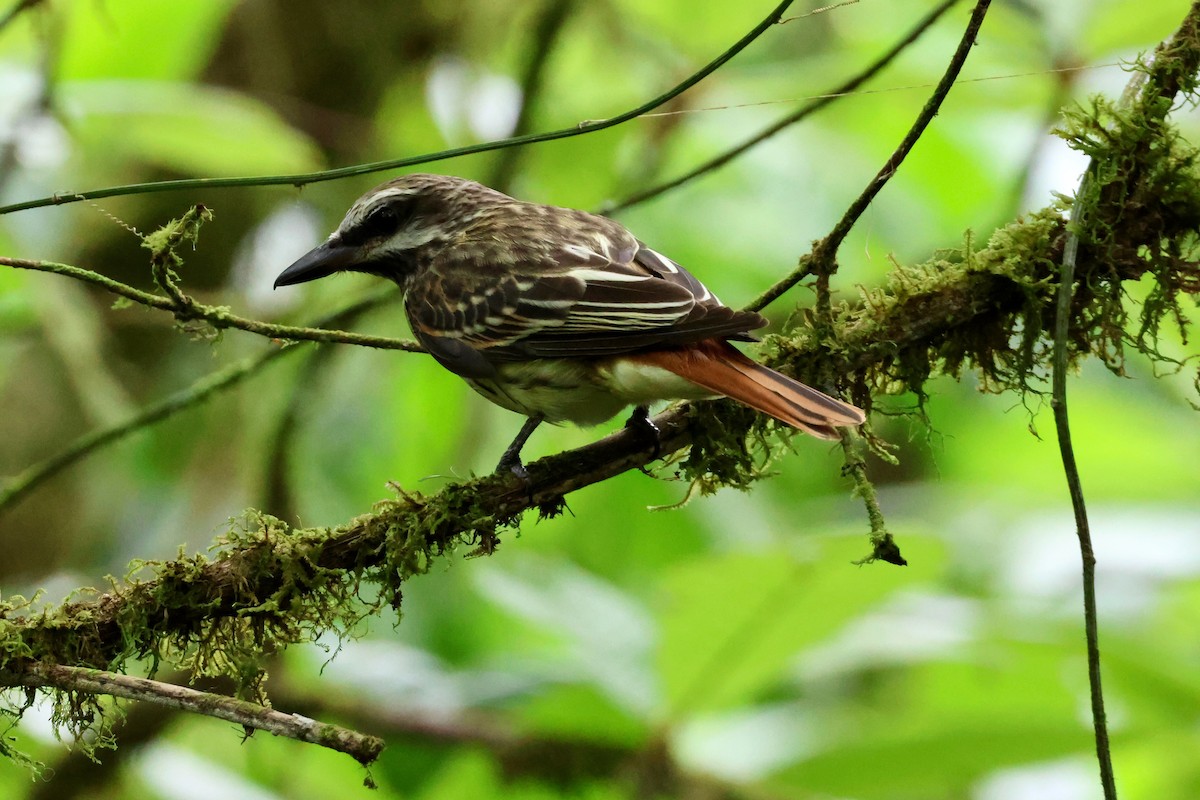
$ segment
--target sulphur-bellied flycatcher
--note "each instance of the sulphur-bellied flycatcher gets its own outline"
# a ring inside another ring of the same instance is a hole
[[[309,281],[341,271],[365,272],[393,280],[405,290],[405,309],[414,334],[435,359],[493,402],[529,418],[497,467],[523,473],[519,449],[541,421],[597,424],[634,405],[634,421],[647,425],[647,405],[658,400],[727,396],[798,429],[822,438],[836,438],[836,427],[862,424],[863,411],[756,363],[729,344],[728,340],[754,341],[748,332],[768,324],[760,314],[728,308],[684,268],[644,245],[618,222],[581,211],[523,202],[469,180],[432,174],[411,174],[393,180],[361,196],[329,238],[278,275],[276,287]]]

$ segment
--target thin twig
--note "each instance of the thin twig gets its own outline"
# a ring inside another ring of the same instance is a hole
[[[56,759],[47,762],[44,775],[53,777],[48,780],[36,781],[22,800],[83,800],[117,794],[112,787],[125,772],[126,766],[141,750],[142,746],[153,742],[163,735],[179,714],[174,710],[148,704],[134,704],[121,714],[108,719],[107,730],[119,744],[119,748],[104,754],[102,761],[96,762],[94,751],[79,747],[64,749]],[[166,678],[167,682],[187,682],[186,674],[177,672]],[[203,683],[218,683],[210,679],[199,679],[195,685],[204,688]]]
[[[850,93],[879,73],[936,22],[943,14],[961,0],[943,0],[886,53],[860,73],[844,83],[797,109],[736,146],[676,178],[638,192],[617,203],[604,206],[600,213],[615,214],[655,198],[720,168],[750,149]]]
[[[274,346],[253,357],[203,376],[189,386],[143,409],[128,420],[84,434],[58,453],[26,469],[9,481],[0,492],[0,515],[35,489],[65,469],[97,451],[130,435],[204,402],[217,393],[232,387],[255,375],[277,358],[291,352],[297,348]],[[387,286],[316,322],[318,327],[349,321],[397,294],[395,287]]]
[[[841,244],[858,219],[894,174],[937,113],[957,78],[969,54],[990,5],[990,0],[977,0],[966,29],[945,73],[909,131],[878,173],[849,207],[829,234],[814,245],[811,257],[803,259],[793,272],[769,288],[746,308],[750,310],[760,310],[775,300],[810,272],[827,277],[836,271],[836,256]]]
[[[229,721],[248,729],[263,730],[276,735],[321,746],[350,755],[365,766],[375,761],[385,746],[381,739],[295,714],[288,714],[250,702],[149,679],[84,668],[32,662],[19,672],[0,674],[0,683],[31,688],[47,688],[93,695],[107,695],[154,704]]]
[[[382,349],[401,350],[411,352],[426,352],[416,341],[354,333],[346,331],[274,324],[235,315],[223,307],[204,305],[191,300],[181,308],[172,298],[145,292],[92,271],[76,266],[47,261],[22,259],[0,256],[0,265],[59,274],[101,287],[112,293],[147,307],[170,312],[183,322],[202,320],[219,329],[237,329],[274,339],[342,343]]]
[[[299,174],[246,177],[185,179],[151,182],[109,187],[82,192],[68,192],[0,207],[0,215],[22,210],[76,202],[83,200],[167,191],[208,189],[216,187],[289,185],[298,187],[314,183],[425,164],[477,153],[577,136],[613,127],[634,119],[667,103],[711,74],[747,47],[767,30],[776,24],[794,0],[784,0],[750,31],[719,56],[663,94],[630,110],[606,119],[588,120],[571,127],[542,133],[517,136],[410,157],[356,165],[330,170]]]
[[[1067,340],[1079,243],[1078,230],[1082,224],[1083,198],[1090,183],[1093,165],[1083,179],[1072,210],[1072,222],[1065,245],[1058,287],[1053,349],[1052,406],[1060,452],[1074,515],[1082,563],[1082,583],[1086,646],[1093,727],[1101,779],[1105,800],[1117,799],[1102,686],[1095,585],[1095,557],[1081,481],[1072,446],[1066,391],[1066,375],[1068,367]]]

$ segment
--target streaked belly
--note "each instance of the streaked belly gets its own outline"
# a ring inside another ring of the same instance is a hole
[[[674,399],[699,399],[712,396],[710,392],[666,370],[618,358],[590,360],[542,359],[525,362],[510,362],[499,365],[496,379],[468,379],[468,383],[483,396],[502,407],[527,416],[541,415],[549,422],[569,421],[581,425],[594,425],[611,418],[627,407]]]

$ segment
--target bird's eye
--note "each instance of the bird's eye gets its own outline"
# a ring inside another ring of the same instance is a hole
[[[365,239],[380,238],[394,233],[400,225],[400,219],[396,210],[390,205],[383,205],[370,212],[359,226],[359,234]]]
[[[372,240],[379,240],[392,236],[412,218],[414,209],[410,203],[399,204],[393,201],[376,207],[352,227],[341,232],[340,237],[344,243],[357,246]]]

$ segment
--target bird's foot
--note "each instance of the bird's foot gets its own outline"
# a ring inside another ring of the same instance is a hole
[[[542,421],[543,417],[539,415],[527,419],[517,436],[505,451],[496,469],[496,474],[505,474],[512,473],[528,485],[529,481],[528,472],[522,462],[520,454],[522,448],[529,437]]]
[[[519,450],[515,451],[510,447],[505,453],[497,466],[495,475],[512,475],[516,477],[523,492],[527,503],[532,506],[534,499],[534,487],[529,475],[528,471],[520,459]]]
[[[648,406],[637,406],[625,424],[625,428],[633,431],[644,438],[648,438],[653,444],[653,461],[661,457],[661,431],[650,418]]]
[[[522,462],[518,454],[512,454],[511,458],[506,451],[505,455],[498,464],[495,471],[496,474],[510,474],[514,475],[523,481],[528,482],[529,478],[528,471]]]

